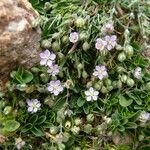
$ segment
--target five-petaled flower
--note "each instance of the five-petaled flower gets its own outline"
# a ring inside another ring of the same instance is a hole
[[[48,71],[47,71],[50,75],[55,76],[59,73],[60,69],[60,67],[56,64],[51,65],[48,69]]]
[[[114,48],[117,44],[117,36],[116,35],[108,36],[108,35],[104,37],[106,38],[104,38],[107,43],[106,46],[107,50],[110,50]]]
[[[70,42],[75,43],[79,40],[79,33],[75,32],[71,32],[69,38]]]
[[[40,101],[39,101],[36,99],[30,99],[32,100],[27,100],[28,108],[28,112],[34,113],[41,109],[41,107],[40,109],[41,105]]]
[[[40,53],[40,59],[41,57],[40,65],[42,65],[43,67],[43,65],[47,66],[51,66],[54,62],[56,57],[56,55],[48,50],[43,51],[45,52]]]
[[[134,71],[134,73],[133,74],[136,79],[140,79],[141,77],[141,73],[142,69],[139,67],[137,67]]]
[[[95,101],[99,98],[98,97],[99,92],[95,90],[91,87],[90,86],[89,90],[85,91],[86,99],[88,101]]]
[[[48,86],[48,91],[49,91],[56,96],[61,92],[62,92],[64,88],[63,87],[61,84],[62,83],[58,80],[54,81],[50,81],[49,85]]]
[[[139,120],[144,123],[148,121],[149,119],[150,121],[150,113],[143,111],[142,111],[139,117]]]
[[[101,65],[95,67],[93,75],[97,77],[101,80],[106,77],[108,76],[107,70],[105,66]]]
[[[95,45],[95,48],[98,50],[103,50],[105,47],[107,43],[107,42],[101,39],[102,38],[97,38]]]

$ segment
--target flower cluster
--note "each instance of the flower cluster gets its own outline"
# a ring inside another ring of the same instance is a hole
[[[113,49],[117,44],[117,36],[115,35],[107,35],[103,38],[97,38],[96,40],[95,47],[96,49],[101,51],[105,49],[105,48],[109,51]],[[114,29],[112,21],[111,23],[107,23],[103,28],[102,30],[104,30],[104,31],[109,33],[113,32]]]

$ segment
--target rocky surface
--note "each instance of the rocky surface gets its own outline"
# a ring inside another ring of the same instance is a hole
[[[39,46],[40,34],[40,30],[39,28],[33,29],[32,26],[32,22],[38,17],[38,13],[34,10],[28,0],[0,0],[0,90],[4,85],[4,81],[7,81],[9,76],[10,71],[16,67],[16,65],[20,64],[25,66],[26,67],[30,67],[38,61],[38,56],[39,50],[40,44]]]

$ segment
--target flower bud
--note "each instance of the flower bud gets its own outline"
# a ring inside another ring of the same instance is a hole
[[[0,109],[4,107],[5,107],[6,103],[6,102],[1,100],[0,103]]]
[[[69,37],[66,35],[62,37],[62,43],[67,44],[69,41]]]
[[[148,82],[145,87],[146,90],[149,91],[150,91],[150,82]]]
[[[59,52],[57,54],[60,59],[64,59],[65,57],[63,53]]]
[[[80,35],[80,40],[82,41],[83,40],[87,40],[88,39],[88,35],[84,32],[81,32]]]
[[[81,150],[81,147],[76,147],[72,150]]]
[[[12,111],[12,107],[10,106],[6,106],[3,111],[4,114],[7,115],[11,113]]]
[[[63,78],[64,74],[63,71],[60,71],[58,74],[59,77],[62,78]]]
[[[118,66],[117,68],[117,72],[120,73],[124,72],[125,70],[122,66]]]
[[[119,51],[123,49],[122,46],[117,44],[116,49]]]
[[[52,39],[58,40],[60,38],[61,34],[61,32],[56,32],[58,33],[54,33],[52,36]]]
[[[25,91],[27,86],[26,84],[17,84],[16,86],[16,90],[17,89],[20,91]]]
[[[89,81],[86,86],[88,88],[92,87],[92,81]]]
[[[65,126],[65,128],[69,129],[71,126],[71,122],[70,121],[66,121]]]
[[[93,128],[91,124],[87,124],[85,125],[84,126],[84,127],[83,131],[88,134],[92,131]]]
[[[82,124],[82,119],[80,118],[76,118],[74,121],[76,126],[78,126]]]
[[[106,79],[105,82],[106,86],[110,86],[112,83],[113,82],[109,79]]]
[[[32,67],[31,70],[32,72],[36,73],[40,72],[40,69],[36,67]]]
[[[26,107],[26,103],[23,101],[21,100],[18,102],[19,106],[23,108],[24,107]]]
[[[68,80],[64,83],[64,87],[66,87],[68,89],[72,87],[73,87],[73,81],[72,80]]]
[[[138,139],[140,140],[138,141],[143,141],[144,140],[144,136],[143,135],[139,135]]]
[[[126,56],[124,52],[122,52],[118,55],[118,59],[121,63],[122,62],[126,60]]]
[[[54,126],[50,128],[50,133],[53,135],[57,134],[58,130],[58,127]]]
[[[35,90],[34,86],[30,85],[32,86],[27,86],[25,90],[26,93],[31,93]]]
[[[61,150],[65,150],[66,148],[66,146],[62,143],[58,143],[58,149]]]
[[[130,45],[129,45],[125,47],[125,51],[128,57],[131,57],[133,55],[134,51],[132,46]]]
[[[131,87],[135,86],[134,85],[134,80],[130,78],[128,78],[127,81],[127,85]]]
[[[54,50],[56,52],[60,50],[60,46],[59,42],[56,41],[52,43],[52,50]]]
[[[41,47],[47,49],[45,48],[50,48],[51,46],[51,40],[49,39],[44,39],[46,40],[42,40],[41,45]]]
[[[122,83],[119,79],[119,81],[117,81],[117,87],[118,89],[122,88]]]
[[[113,80],[112,85],[114,89],[117,88],[117,81],[114,81]]]
[[[94,87],[96,90],[100,90],[102,86],[103,85],[97,84],[99,83],[95,83],[94,86]]]
[[[48,75],[43,73],[41,74],[40,75],[41,81],[45,83],[47,83],[49,79]]]
[[[122,75],[121,77],[121,81],[124,83],[126,83],[127,79],[127,75]]]
[[[102,86],[101,91],[104,95],[105,94],[109,92],[108,91],[106,87],[104,86]]]
[[[102,129],[101,125],[97,125],[96,128],[96,134],[100,135],[102,133]]]
[[[50,10],[52,6],[51,6],[50,2],[45,2],[44,7],[45,12],[46,11]]]
[[[83,18],[79,17],[78,17],[75,22],[76,27],[82,28],[82,26],[83,28],[85,24],[85,20]]]
[[[71,132],[75,135],[79,134],[80,130],[80,127],[75,126],[71,128]]]
[[[77,66],[78,69],[80,70],[84,68],[84,65],[81,63],[80,62]]]
[[[94,121],[94,114],[88,114],[86,118],[88,123],[90,123]]]
[[[32,21],[32,28],[35,28],[39,26],[40,24],[40,18],[36,18],[36,19]]]
[[[86,71],[84,70],[83,69],[82,76],[84,79],[87,79],[88,75]]]
[[[68,141],[71,136],[68,132],[64,132],[63,135],[63,142],[68,142]]]
[[[109,91],[113,90],[113,86],[109,86],[107,87],[108,91]]]
[[[84,51],[86,51],[90,49],[90,45],[87,41],[83,43],[82,47]]]

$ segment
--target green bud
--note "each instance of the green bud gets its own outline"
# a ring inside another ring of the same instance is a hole
[[[58,75],[61,79],[64,75],[63,71],[60,71]]]
[[[119,81],[117,81],[117,87],[118,89],[122,88],[122,83],[119,79]]]
[[[110,86],[112,83],[113,82],[109,79],[105,79],[105,82],[106,86]]]
[[[50,10],[52,6],[51,6],[50,2],[45,2],[44,7],[45,12],[46,11]]]
[[[75,125],[78,126],[82,124],[82,119],[80,118],[76,118],[74,121]]]
[[[119,66],[117,68],[117,72],[120,73],[124,72],[125,70],[123,67]]]
[[[117,88],[117,81],[113,81],[112,84],[113,88]]]
[[[58,149],[61,150],[65,150],[66,148],[66,146],[62,143],[58,143]]]
[[[150,91],[150,82],[148,82],[145,87],[146,90],[149,91]]]
[[[139,135],[138,139],[140,140],[138,141],[143,141],[144,137],[143,135]]]
[[[75,25],[80,28],[84,27],[85,25],[85,20],[83,18],[79,17],[78,17],[75,22]]]
[[[87,40],[88,39],[88,35],[84,32],[81,32],[80,35],[80,40],[82,41],[83,40]]]
[[[65,57],[63,53],[59,52],[57,54],[60,59],[64,59]]]
[[[41,73],[43,74],[40,74],[41,81],[45,83],[47,83],[49,79],[49,76],[47,74]]]
[[[105,94],[109,92],[108,91],[106,87],[104,86],[102,86],[101,91],[104,95]]]
[[[107,87],[108,91],[109,91],[113,90],[113,86],[109,86]]]
[[[102,129],[101,125],[97,125],[96,127],[96,131],[99,135],[102,131]]]
[[[62,43],[67,44],[69,41],[69,37],[66,35],[62,37]]]
[[[40,24],[40,18],[36,18],[36,19],[32,21],[32,28],[37,28]]]
[[[10,106],[6,106],[3,111],[4,114],[7,115],[11,113],[12,111],[12,107]]]
[[[89,134],[92,130],[93,128],[91,124],[86,124],[85,126],[84,124],[84,129],[83,129],[85,133]]]
[[[127,80],[127,85],[131,87],[133,87],[135,82],[134,81],[133,79],[129,78]]]
[[[89,81],[86,86],[88,88],[92,87],[92,81]]]
[[[16,90],[17,89],[21,91],[25,91],[27,86],[26,84],[17,84],[16,86]]]
[[[126,83],[128,77],[126,76],[128,75],[122,75],[121,77],[121,81],[124,83]]]
[[[72,150],[81,150],[81,147],[76,147]]]
[[[32,67],[31,70],[32,72],[36,73],[40,72],[40,69],[36,67]]]
[[[94,115],[92,114],[88,114],[86,118],[88,123],[90,123],[94,121]]]
[[[80,70],[84,68],[84,65],[81,63],[80,62],[77,66],[78,69]]]
[[[87,79],[88,75],[86,71],[84,70],[83,69],[82,76],[84,79]]]
[[[6,102],[1,100],[0,103],[0,108],[1,108],[5,107],[6,103]]]
[[[118,59],[121,63],[122,62],[126,60],[126,56],[124,52],[122,52],[118,55]]]
[[[71,132],[75,135],[79,134],[80,130],[80,127],[75,126],[71,128]]]
[[[26,106],[26,103],[24,101],[20,100],[18,103],[21,108],[22,106],[22,108]]]
[[[26,93],[31,93],[35,90],[34,86],[30,85],[32,86],[27,86],[25,90]]]
[[[50,132],[53,136],[54,135],[58,133],[58,127],[54,126],[50,128]]]
[[[64,132],[63,135],[63,142],[68,142],[68,141],[71,136],[68,132]]]
[[[41,45],[41,47],[47,49],[45,48],[50,48],[51,46],[51,40],[49,39],[44,39],[46,40],[42,40]]]
[[[59,42],[56,41],[52,43],[52,50],[54,50],[56,52],[60,50],[60,46]]]
[[[90,45],[87,41],[83,43],[82,47],[84,51],[86,51],[90,49]]]
[[[97,84],[99,83],[95,83],[94,86],[94,87],[96,90],[100,90],[102,86],[103,85]]]
[[[132,46],[130,45],[129,45],[125,47],[125,51],[128,57],[131,57],[133,55],[134,51]]]
[[[116,49],[120,51],[121,50],[123,49],[121,45],[117,45],[116,48]]]
[[[65,126],[65,128],[69,129],[71,126],[71,122],[70,121],[66,121]]]
[[[52,39],[58,40],[60,38],[61,34],[61,32],[56,32],[58,33],[54,33],[52,36]]]

